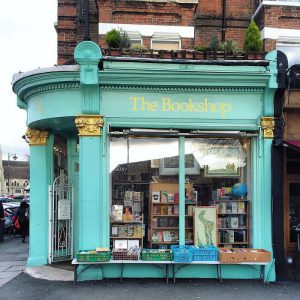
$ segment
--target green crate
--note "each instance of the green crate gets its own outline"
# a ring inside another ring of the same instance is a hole
[[[77,261],[80,262],[106,262],[110,260],[111,256],[111,251],[106,251],[94,253],[89,253],[89,251],[82,251],[77,254]],[[86,252],[87,253],[82,253],[82,252]]]
[[[148,249],[150,250],[142,250],[141,255],[141,260],[148,261],[171,261],[172,259],[172,252],[169,250],[160,251],[158,250]]]

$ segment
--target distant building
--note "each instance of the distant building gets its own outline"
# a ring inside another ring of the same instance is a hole
[[[5,190],[4,194],[19,195],[24,195],[27,193],[25,189],[29,184],[29,162],[27,161],[13,161],[3,160],[2,163],[3,168],[4,172]]]

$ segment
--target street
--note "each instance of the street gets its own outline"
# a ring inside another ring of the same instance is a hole
[[[300,299],[300,283],[289,282],[287,283],[270,283],[265,286],[257,280],[224,280],[223,284],[211,279],[177,279],[175,285],[172,281],[168,284],[162,279],[125,279],[121,284],[118,279],[107,279],[102,281],[86,282],[79,282],[75,287],[72,281],[52,281],[34,278],[22,271],[25,262],[25,258],[28,254],[28,243],[22,244],[20,238],[6,237],[3,243],[0,244],[0,276],[2,285],[0,295],[0,299],[6,300],[11,298],[15,299],[30,300],[70,299],[74,300],[79,299],[103,299],[107,300],[120,299],[170,299],[174,300],[179,299],[220,299],[224,300],[229,299],[277,299]]]

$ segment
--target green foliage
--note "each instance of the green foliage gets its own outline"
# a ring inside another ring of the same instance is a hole
[[[263,44],[261,38],[261,37],[259,29],[254,20],[252,20],[249,25],[246,31],[244,45],[244,51],[248,52],[250,51],[254,51],[258,52],[262,51]]]
[[[109,48],[118,48],[120,47],[121,39],[121,35],[119,31],[115,29],[113,29],[106,33],[106,39],[105,37],[106,44],[107,44]]]
[[[210,46],[211,50],[216,51],[218,50],[220,45],[219,46],[219,41],[217,37],[218,36],[213,36],[211,39],[211,41]]]
[[[196,51],[205,51],[209,50],[209,48],[204,46],[199,46],[201,45],[197,46],[194,48]]]
[[[120,45],[119,47],[123,49],[123,48],[127,49],[131,47],[131,42],[126,31],[122,31],[120,34],[121,39],[120,41]]]
[[[225,42],[220,44],[220,50],[221,50],[227,53],[228,54],[235,54],[233,55],[237,54],[238,50],[239,52],[240,50],[238,46],[236,41],[234,40],[228,40]]]

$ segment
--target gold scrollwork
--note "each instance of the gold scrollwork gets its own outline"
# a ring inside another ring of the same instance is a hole
[[[29,142],[29,145],[35,145],[42,146],[46,145],[48,137],[49,137],[49,132],[45,130],[38,129],[28,128],[25,134],[25,135]]]
[[[274,117],[261,117],[261,127],[263,130],[263,134],[264,138],[273,138],[274,136],[274,128],[275,124]]]
[[[100,136],[101,134],[101,127],[102,129],[104,123],[103,118],[101,115],[80,115],[76,117],[75,122],[77,128],[79,133],[79,136]]]

